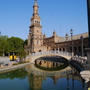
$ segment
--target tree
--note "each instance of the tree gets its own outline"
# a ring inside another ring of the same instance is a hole
[[[7,42],[8,37],[6,36],[0,36],[0,56],[3,56],[1,55],[6,56],[4,55],[8,54],[8,40]]]
[[[9,52],[15,52],[19,53],[20,51],[24,49],[24,40],[23,40],[20,38],[14,37],[10,37],[12,38],[8,38],[8,40],[9,48],[8,46]]]
[[[26,54],[24,50],[24,45],[28,44],[27,43],[27,40],[24,41],[23,39],[16,37],[12,37],[8,38],[7,36],[0,36],[0,56],[6,55],[12,52],[15,52],[20,58],[21,59],[25,58]]]
[[[12,52],[16,52],[17,54],[20,58],[21,61],[24,57],[25,59],[26,54],[24,50],[24,40],[20,38],[16,37],[10,37],[12,38],[8,38],[8,43],[9,47],[8,48],[9,53]]]

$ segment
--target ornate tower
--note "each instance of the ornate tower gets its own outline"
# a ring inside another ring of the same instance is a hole
[[[43,44],[43,40],[42,29],[41,31],[42,27],[40,23],[40,17],[38,11],[39,6],[38,5],[37,0],[34,0],[33,11],[33,15],[31,19],[30,32],[29,30],[28,43],[29,48],[30,52],[29,50],[30,53],[37,52],[43,51],[41,49],[41,48]]]

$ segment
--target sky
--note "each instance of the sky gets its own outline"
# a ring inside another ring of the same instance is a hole
[[[73,29],[73,33],[74,35],[83,33],[88,32],[87,12],[87,7],[86,0],[38,0],[39,10],[39,14],[41,19],[42,31],[44,35],[45,33],[47,37],[53,36],[52,35],[53,31],[56,31],[57,35],[62,36],[64,37],[66,33],[70,35],[70,29]],[[34,0],[0,0],[0,31],[2,35],[6,35],[10,37],[12,36],[19,37],[23,39],[27,39],[29,31],[30,21],[30,20],[32,16],[33,10],[33,6]]]

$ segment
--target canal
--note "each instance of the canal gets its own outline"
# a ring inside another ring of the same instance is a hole
[[[46,64],[44,67],[44,69],[37,67],[37,65],[32,64],[28,65],[23,68],[11,71],[5,73],[5,72],[0,74],[0,90],[87,90],[87,86],[84,81],[80,76],[78,71],[74,68],[73,68],[69,65],[65,67],[58,69],[55,65],[53,61],[53,64],[55,68],[50,69],[50,65],[48,69]],[[60,66],[64,65],[59,63],[56,65],[62,65]],[[46,63],[49,61],[43,61]],[[40,60],[37,62],[41,63]],[[54,62],[57,63],[57,62],[58,61]],[[45,68],[46,65],[46,70]],[[50,61],[49,62],[50,64]]]

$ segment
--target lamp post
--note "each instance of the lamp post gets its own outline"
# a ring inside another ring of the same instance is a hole
[[[87,4],[87,8],[88,18],[88,28],[89,40],[89,48],[85,49],[87,50],[87,53],[88,65],[90,71],[90,0],[86,0]]]
[[[68,34],[66,32],[65,39],[66,42],[68,41]],[[68,49],[67,43],[66,43],[65,47],[67,48],[65,50],[67,53]]]
[[[73,30],[71,28],[70,32],[71,36],[71,50],[72,56],[70,57],[73,57]]]
[[[88,18],[88,27],[89,39],[89,49],[90,47],[90,0],[87,0],[87,6]]]
[[[68,36],[67,32],[65,36],[66,40],[67,42],[68,40]]]
[[[83,50],[84,52],[83,47],[83,36],[81,35],[80,39],[81,37],[81,44],[82,50],[81,48],[82,52],[83,53],[81,53],[83,58],[84,54]]]

